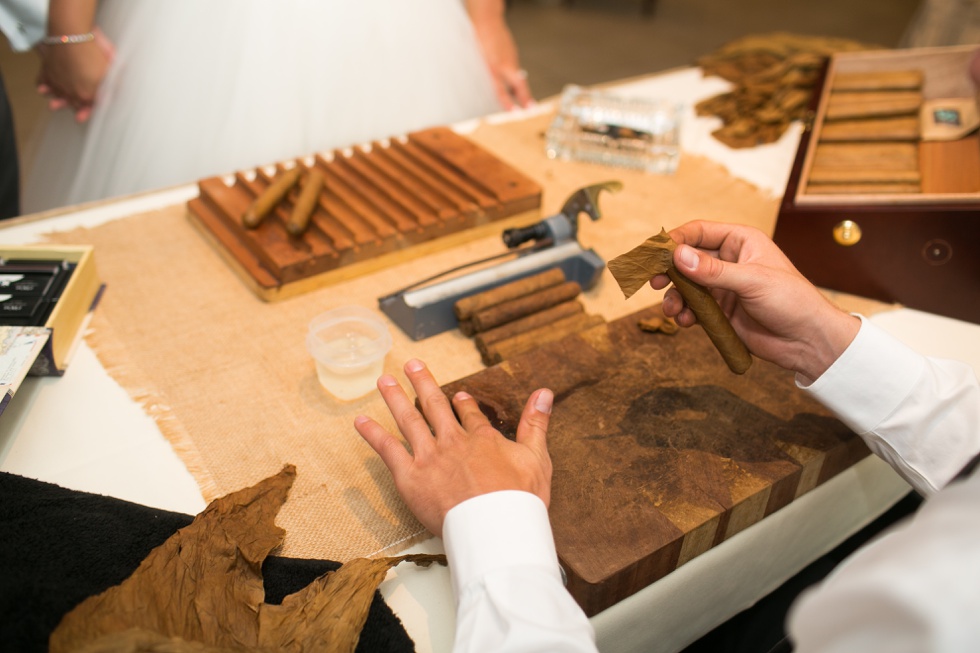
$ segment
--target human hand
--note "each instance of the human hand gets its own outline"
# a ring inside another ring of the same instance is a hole
[[[48,105],[51,110],[70,108],[74,111],[76,120],[81,123],[89,120],[98,90],[114,56],[114,47],[98,28],[93,28],[94,41],[62,45],[41,45],[37,47],[42,63],[37,86],[38,92],[50,98]]]
[[[811,381],[819,377],[839,356],[853,339],[860,327],[860,320],[835,307],[820,291],[801,275],[774,242],[759,230],[747,226],[695,221],[672,230],[669,235],[678,244],[673,257],[675,268],[688,278],[708,288],[728,317],[739,336],[754,355],[796,372]],[[675,289],[671,288],[664,296],[663,312],[682,326],[689,327],[696,323],[696,318]],[[666,275],[656,275],[650,282],[653,289],[662,289],[670,283]]]
[[[445,516],[451,508],[468,499],[487,493],[504,490],[519,490],[533,493],[549,505],[552,468],[546,445],[546,435],[553,399],[552,391],[541,388],[530,395],[520,419],[515,442],[507,439],[491,426],[473,397],[463,392],[457,393],[450,402],[422,361],[412,360],[405,365],[405,371],[415,390],[422,408],[422,414],[392,376],[386,374],[378,379],[378,388],[398,426],[411,448],[410,453],[402,442],[369,417],[359,416],[354,420],[355,429],[381,458],[392,474],[396,487],[409,508],[429,531],[440,537]]]
[[[510,110],[516,107],[530,107],[534,102],[527,79],[527,73],[520,66],[517,48],[504,15],[504,3],[500,0],[467,0],[467,7],[483,57],[489,69],[497,98],[504,109]]]

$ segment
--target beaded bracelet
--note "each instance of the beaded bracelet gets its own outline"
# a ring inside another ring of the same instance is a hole
[[[86,33],[76,34],[54,35],[47,36],[41,39],[41,43],[45,45],[71,44],[91,42],[95,38],[93,32],[88,32]]]

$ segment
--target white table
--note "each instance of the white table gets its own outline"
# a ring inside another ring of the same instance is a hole
[[[697,558],[647,588],[592,618],[601,650],[609,653],[623,651],[676,651],[768,593],[817,557],[878,516],[908,491],[908,486],[885,464],[871,456],[775,513]],[[154,422],[106,372],[87,345],[81,341],[63,378],[27,378],[0,419],[0,470],[50,482],[73,489],[117,497],[153,507],[195,514],[206,506],[197,485]],[[423,569],[405,565],[392,570],[380,589],[422,652],[451,650],[454,627],[454,608],[448,571],[437,567]],[[689,107],[681,136],[684,150],[709,156],[737,175],[776,195],[782,194],[800,133],[794,128],[776,144],[742,151],[731,151],[710,137],[713,120],[696,118]],[[904,308],[876,315],[871,320],[922,353],[964,360],[980,371],[980,326]],[[37,241],[43,233],[97,224],[160,207],[186,202],[198,192],[192,184],[0,226],[0,244],[23,244]],[[718,79],[702,80],[698,70],[687,69],[617,86],[617,93],[650,97],[666,97],[689,105],[726,88]],[[441,552],[441,541],[433,539],[414,547],[412,551]],[[491,117],[491,121],[518,119],[524,114]]]

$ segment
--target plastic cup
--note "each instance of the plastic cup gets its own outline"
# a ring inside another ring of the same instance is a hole
[[[392,345],[392,339],[384,321],[370,310],[357,306],[346,306],[320,314],[311,321],[306,339],[307,349],[315,361],[318,378],[322,387],[337,399],[346,401],[358,398],[375,389],[377,379],[383,372],[385,358]]]

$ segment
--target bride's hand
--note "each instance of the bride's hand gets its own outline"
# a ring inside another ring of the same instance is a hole
[[[496,94],[503,108],[509,110],[517,106],[526,108],[534,103],[525,72],[520,66],[517,48],[505,18],[503,0],[467,0],[467,9],[472,23],[485,61],[490,71]]]
[[[39,93],[50,97],[49,108],[53,110],[69,107],[74,111],[77,122],[84,122],[90,117],[99,89],[114,56],[114,48],[98,28],[93,28],[95,38],[91,42],[51,45],[41,45],[37,47],[42,63],[37,86]]]

